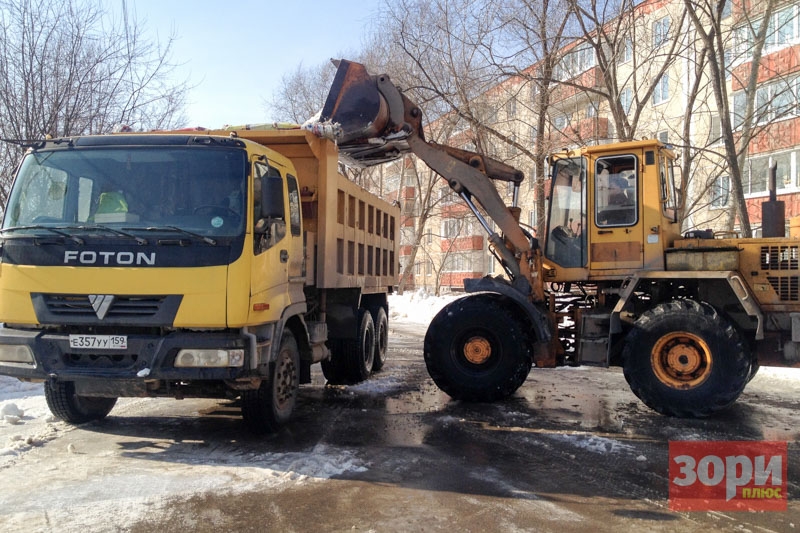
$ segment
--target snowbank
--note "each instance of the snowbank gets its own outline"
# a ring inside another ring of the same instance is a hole
[[[463,295],[454,294],[443,296],[433,296],[423,289],[418,290],[406,292],[402,295],[392,294],[389,298],[389,318],[405,322],[419,324],[428,324],[431,320],[439,311],[442,307]]]

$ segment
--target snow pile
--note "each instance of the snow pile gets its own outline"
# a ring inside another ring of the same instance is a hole
[[[454,294],[443,296],[436,296],[429,294],[424,288],[419,290],[407,292],[402,295],[392,294],[389,298],[389,306],[390,320],[398,320],[403,322],[421,324],[428,324],[435,315],[446,305],[462,295]]]
[[[548,436],[556,440],[587,451],[601,454],[612,453],[618,453],[630,451],[634,451],[634,447],[614,439],[592,435],[582,434],[556,434]]]

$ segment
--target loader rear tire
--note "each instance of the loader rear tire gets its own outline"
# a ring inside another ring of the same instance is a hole
[[[60,419],[71,424],[80,424],[105,418],[116,404],[118,398],[110,397],[89,397],[76,394],[74,381],[46,381],[44,388],[46,402],[51,412]]]
[[[259,389],[243,391],[241,396],[242,414],[246,426],[256,434],[273,433],[280,429],[291,417],[296,403],[299,386],[300,361],[297,343],[291,331],[286,329],[283,334],[277,359],[270,367],[270,378],[262,381]]]
[[[532,365],[529,337],[524,326],[502,302],[498,296],[490,294],[479,294],[462,298],[447,305],[432,320],[424,339],[424,358],[430,376],[440,389],[456,400],[490,402],[510,396],[525,382]]]
[[[706,417],[726,408],[736,401],[751,376],[752,360],[749,350],[736,329],[710,305],[689,300],[676,300],[660,304],[639,316],[628,336],[623,351],[623,368],[625,377],[635,395],[649,407],[662,414],[679,417]]]

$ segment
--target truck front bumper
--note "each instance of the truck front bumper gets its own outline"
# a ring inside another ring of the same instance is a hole
[[[250,337],[240,332],[211,332],[173,331],[163,335],[127,334],[125,349],[74,348],[70,346],[70,334],[43,330],[0,327],[0,375],[32,380],[56,379],[67,381],[94,381],[99,380],[142,381],[215,381],[240,380],[257,376],[257,370],[250,367],[252,345]],[[215,359],[213,353],[219,353],[220,357]]]

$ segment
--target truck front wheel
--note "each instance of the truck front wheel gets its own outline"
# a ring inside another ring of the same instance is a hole
[[[263,380],[259,388],[255,390],[242,391],[242,415],[245,423],[253,432],[261,434],[275,432],[290,419],[296,403],[299,385],[299,373],[300,363],[297,343],[291,331],[286,329],[283,334],[277,360],[272,364],[269,379]]]
[[[424,358],[429,374],[438,387],[454,399],[472,401],[493,401],[510,396],[523,384],[529,373],[532,365],[528,336],[522,323],[494,295],[480,294],[459,299],[445,306],[432,320],[424,339]]]
[[[96,397],[89,397],[76,394],[74,381],[46,381],[44,388],[46,402],[51,412],[57,417],[66,422],[73,424],[80,424],[105,418],[116,404],[118,398]]]
[[[688,300],[677,300],[661,304],[642,314],[636,321],[633,329],[628,335],[623,351],[623,364],[624,374],[632,390],[646,405],[662,414],[681,417],[706,417],[733,404],[742,392],[750,376],[752,359],[748,349],[736,329],[711,306]]]

